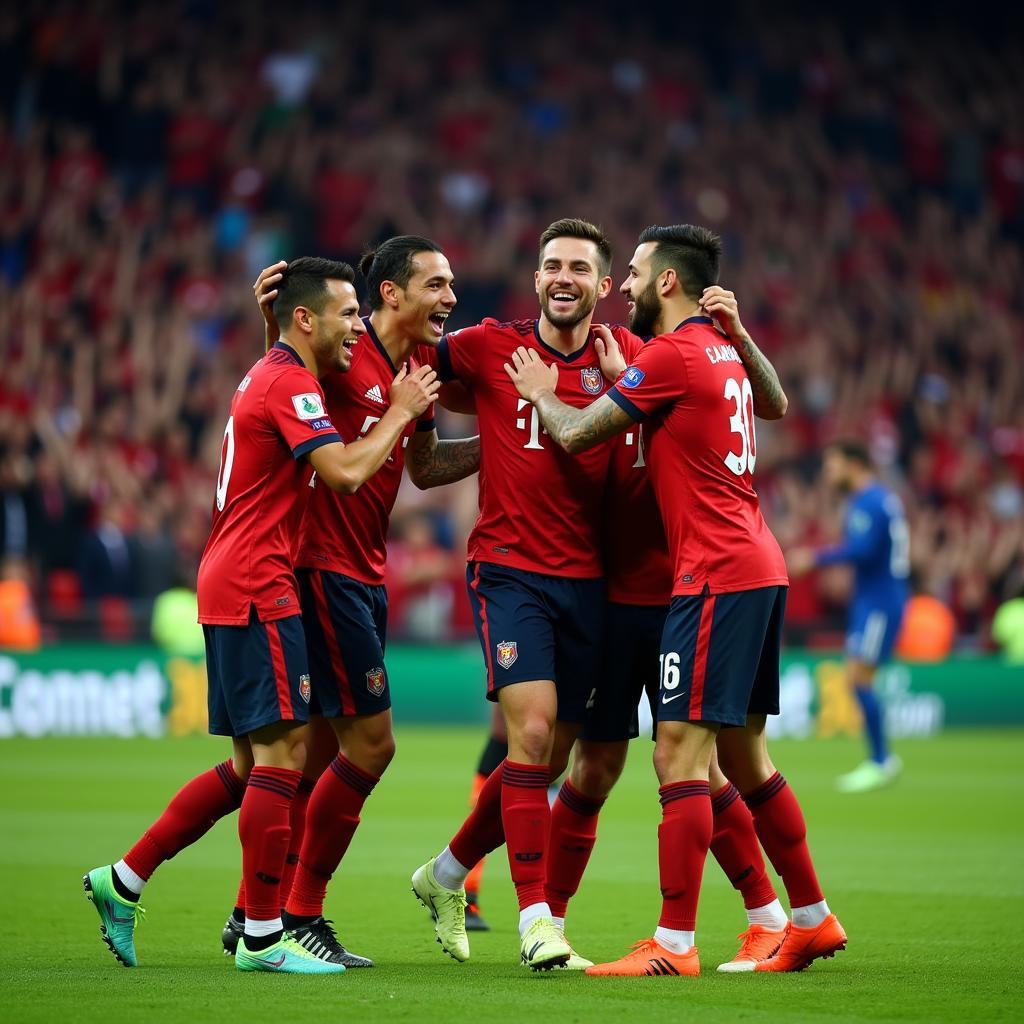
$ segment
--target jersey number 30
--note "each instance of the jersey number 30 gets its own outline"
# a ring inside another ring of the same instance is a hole
[[[731,377],[725,381],[724,397],[735,403],[735,411],[730,417],[729,423],[731,432],[740,436],[740,453],[730,451],[724,459],[726,467],[737,476],[742,476],[748,471],[753,474],[756,460],[756,444],[753,414],[753,403],[752,390],[749,380],[745,376],[741,381]]]

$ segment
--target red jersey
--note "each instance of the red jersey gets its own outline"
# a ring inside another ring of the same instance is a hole
[[[419,420],[409,424],[383,466],[352,495],[343,495],[323,486],[315,486],[302,525],[302,532],[295,564],[299,567],[330,570],[371,585],[383,584],[386,558],[386,543],[389,519],[400,486],[404,464],[404,451],[415,431],[435,429],[432,405]],[[329,374],[323,381],[327,412],[345,444],[354,442],[371,430],[389,408],[389,390],[397,371],[367,317],[363,319],[368,334],[356,346],[349,371]],[[419,346],[408,361],[409,372],[437,359],[429,346]]]
[[[638,353],[608,395],[638,422],[647,418],[646,457],[674,563],[673,595],[733,592],[789,583],[782,552],[762,516],[752,482],[756,455],[752,387],[739,354],[706,317],[691,317],[670,333],[655,338]]]
[[[606,442],[585,453],[571,456],[547,437],[531,404],[521,397],[503,367],[519,346],[535,349],[546,363],[556,362],[559,373],[557,396],[568,404],[582,409],[607,390],[590,334],[582,347],[567,357],[546,345],[540,337],[536,320],[501,323],[489,320],[450,334],[441,341],[438,352],[441,379],[460,379],[472,389],[476,404],[481,442],[479,516],[468,541],[468,559],[551,575],[578,578],[594,578],[602,576],[602,511],[612,442]]]
[[[293,570],[293,559],[302,515],[311,492],[312,468],[302,456],[325,444],[341,440],[327,413],[320,384],[291,347],[278,341],[267,355],[251,368],[235,391],[224,435],[211,532],[199,566],[198,587],[199,622],[220,625],[248,625],[252,605],[263,622],[298,614],[300,609]]]
[[[605,512],[605,558],[608,600],[615,603],[633,605],[668,605],[672,591],[673,571],[661,515],[646,464],[644,425],[635,426],[614,438]],[[642,339],[623,328],[617,326],[613,331],[626,361],[630,364],[644,346]]]

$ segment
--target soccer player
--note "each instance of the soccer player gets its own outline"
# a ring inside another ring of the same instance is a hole
[[[581,407],[607,390],[591,326],[594,305],[610,291],[610,244],[597,227],[579,219],[553,222],[541,235],[535,285],[541,307],[540,318],[503,324],[491,320],[445,336],[438,349],[441,377],[465,383],[475,398],[481,438],[480,514],[469,540],[467,579],[486,668],[488,697],[500,703],[508,728],[508,757],[482,788],[475,808],[448,847],[413,873],[413,890],[434,916],[436,935],[444,950],[461,962],[470,956],[464,924],[466,875],[480,857],[505,842],[520,909],[520,959],[535,970],[568,963],[573,951],[553,919],[544,891],[550,812],[546,798],[549,779],[560,775],[581,725],[600,667],[605,597],[601,553],[602,509],[610,454],[609,445],[570,457],[543,435],[535,411],[520,397],[502,367],[523,344],[554,359],[565,400]]]
[[[608,598],[602,674],[591,710],[574,750],[572,768],[553,806],[546,893],[555,921],[563,927],[569,901],[577,891],[595,842],[599,813],[624,767],[630,739],[639,736],[637,704],[646,692],[655,718],[658,696],[660,643],[672,591],[673,573],[666,537],[646,465],[642,425],[616,437],[606,500],[605,561]],[[709,771],[714,823],[710,850],[744,901],[748,922],[736,957],[718,967],[721,972],[745,971],[777,951],[788,920],[768,877],[750,813],[734,786],[724,777],[713,754]],[[745,361],[761,414],[775,419],[785,413],[785,400],[773,369],[743,328],[734,296],[715,285],[704,295],[705,304],[712,304]],[[644,345],[639,337],[617,328],[613,333],[620,345],[635,356]],[[613,382],[626,367],[623,363],[610,366]]]
[[[327,887],[352,841],[364,805],[395,753],[389,685],[386,666],[387,595],[384,580],[388,523],[406,465],[414,484],[424,489],[462,479],[479,469],[479,438],[439,441],[430,409],[416,422],[408,422],[380,470],[356,495],[340,497],[325,489],[312,495],[295,561],[308,647],[312,685],[311,709],[331,723],[338,752],[322,775],[312,777],[307,806],[294,809],[291,854],[296,863],[282,922],[303,946],[325,961],[368,968],[373,962],[345,949],[322,913]],[[390,238],[360,260],[371,314],[362,321],[366,335],[346,374],[328,374],[323,381],[327,412],[344,440],[366,436],[388,412],[388,385],[398,365],[425,365],[433,359],[445,320],[456,304],[451,268],[439,245],[426,238],[408,235]],[[277,335],[277,324],[269,302],[280,265],[264,270],[255,287],[265,317],[268,345]]]
[[[801,548],[792,552],[789,559],[790,572],[796,576],[812,569],[846,562],[854,566],[854,590],[849,610],[846,643],[846,671],[852,690],[862,711],[870,758],[837,780],[837,790],[847,793],[867,792],[889,784],[902,770],[900,758],[890,753],[885,734],[884,710],[872,685],[878,667],[890,658],[903,618],[909,595],[909,532],[901,499],[878,480],[867,447],[855,440],[837,440],[824,448],[823,472],[827,485],[850,497],[845,518],[845,539],[841,544],[816,551]]]
[[[753,966],[755,971],[792,971],[845,947],[847,937],[823,898],[807,846],[805,821],[795,797],[770,760],[765,741],[765,715],[778,712],[778,662],[787,580],[782,553],[762,518],[751,480],[757,454],[752,415],[759,410],[740,353],[716,331],[711,316],[721,308],[725,296],[705,302],[706,290],[717,283],[721,241],[708,230],[687,225],[649,228],[642,233],[621,290],[630,297],[632,330],[658,335],[632,359],[616,386],[583,410],[561,401],[554,394],[561,382],[555,365],[547,366],[537,352],[521,347],[505,368],[522,398],[530,404],[553,440],[570,453],[583,452],[646,420],[648,465],[673,557],[673,598],[663,632],[655,764],[664,814],[658,837],[663,908],[657,931],[620,960],[587,968],[589,975],[698,975],[700,967],[695,940],[696,910],[703,868],[714,830],[708,768],[716,741],[721,765],[750,808],[760,842],[788,890],[793,918],[777,953]]]
[[[288,325],[279,342],[248,371],[236,390],[224,434],[211,533],[201,561],[198,580],[199,614],[206,640],[211,734],[232,736],[233,757],[186,784],[151,827],[118,863],[91,870],[82,881],[101,918],[101,933],[117,959],[127,967],[138,964],[133,940],[143,886],[160,864],[200,838],[221,817],[238,808],[246,895],[244,934],[235,956],[240,970],[286,973],[338,973],[346,969],[313,956],[282,928],[279,888],[288,843],[290,807],[305,761],[310,677],[292,560],[303,511],[315,480],[335,490],[353,493],[383,465],[406,426],[427,411],[439,388],[433,369],[399,370],[390,387],[391,409],[365,438],[345,446],[326,412],[318,377],[348,369],[362,334],[352,267],[336,261],[306,258],[294,261],[283,275],[274,308],[278,319]]]

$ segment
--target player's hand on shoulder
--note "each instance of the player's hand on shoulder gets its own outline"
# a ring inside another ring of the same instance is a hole
[[[705,315],[712,317],[723,332],[730,337],[743,333],[743,327],[739,317],[738,304],[735,294],[717,285],[714,285],[704,290],[700,302],[700,306]]]
[[[273,310],[273,303],[278,294],[277,284],[281,281],[284,269],[288,266],[286,261],[280,261],[261,270],[253,287],[253,291],[266,325],[266,333],[268,346],[279,338],[279,328]]]
[[[522,397],[533,404],[544,391],[553,393],[557,390],[558,376],[558,368],[554,362],[547,366],[536,351],[521,346],[513,352],[512,363],[505,363],[504,368]]]
[[[436,398],[441,386],[435,370],[429,366],[422,366],[410,373],[404,363],[390,386],[389,399],[391,408],[397,408],[411,420],[421,416]]]
[[[615,383],[626,369],[627,365],[617,340],[610,329],[606,324],[594,324],[595,338],[595,349],[597,353],[602,374],[609,383]]]

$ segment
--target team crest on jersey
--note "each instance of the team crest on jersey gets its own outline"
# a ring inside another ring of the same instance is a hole
[[[629,388],[635,388],[643,381],[646,373],[634,366],[628,368],[623,375],[619,382],[621,386]]]
[[[386,678],[383,667],[378,667],[366,672],[366,678],[367,688],[372,695],[379,697],[384,691]]]
[[[310,703],[311,693],[310,674],[302,674],[299,678],[299,693],[301,697],[306,704]]]
[[[580,370],[582,385],[585,391],[591,394],[598,394],[603,390],[604,379],[599,367],[587,367]]]
[[[500,641],[496,647],[496,657],[498,665],[504,669],[509,669],[516,661],[518,656],[517,647],[517,642],[513,641],[512,642]]]
[[[326,416],[321,397],[315,393],[306,393],[290,397],[294,408],[299,419],[308,421],[317,419]]]

